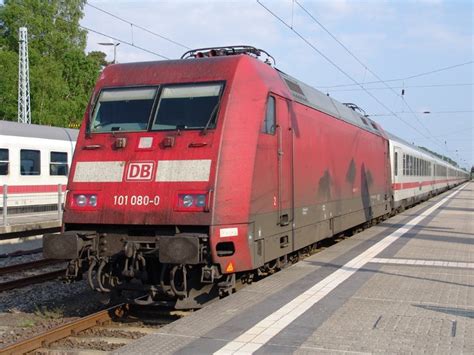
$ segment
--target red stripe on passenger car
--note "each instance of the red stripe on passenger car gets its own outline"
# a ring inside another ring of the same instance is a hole
[[[9,185],[7,188],[7,193],[10,194],[35,193],[50,193],[57,192],[58,190],[58,185]],[[62,185],[62,191],[64,192],[66,189],[66,184]],[[0,194],[3,194],[3,186],[0,186]]]
[[[446,180],[437,180],[427,181],[415,182],[397,183],[393,183],[392,185],[392,189],[395,190],[401,190],[420,187],[421,186],[433,185],[437,184],[446,183],[457,181],[459,181],[462,179],[450,179]]]

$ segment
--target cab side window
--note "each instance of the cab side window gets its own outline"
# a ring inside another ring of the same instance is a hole
[[[266,108],[266,112],[263,124],[261,131],[262,133],[274,135],[275,134],[276,120],[276,110],[275,99],[273,96],[269,96],[268,99]]]

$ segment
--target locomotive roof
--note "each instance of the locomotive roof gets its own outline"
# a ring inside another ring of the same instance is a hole
[[[156,65],[164,68],[169,67],[170,70],[165,70],[160,72],[160,79],[165,81],[171,78],[176,80],[176,71],[171,69],[175,66],[180,66],[184,63],[199,67],[202,66],[201,70],[195,70],[195,72],[206,72],[206,74],[212,77],[214,73],[219,72],[219,77],[222,77],[222,72],[226,72],[230,75],[234,71],[236,66],[241,58],[248,55],[237,53],[235,55],[225,56],[218,56],[210,58],[170,60],[149,62],[126,63],[112,65],[106,68],[107,75],[102,74],[101,78],[102,86],[112,85],[117,86],[134,83],[142,83],[145,77],[148,80],[156,80],[156,71],[152,71]],[[362,115],[344,104],[303,82],[275,68],[281,78],[288,88],[294,100],[300,103],[318,110],[375,134],[384,136],[385,134],[389,135],[391,139],[402,142],[420,152],[431,156],[436,159],[441,160],[435,156],[387,132],[376,122],[372,120],[367,116]],[[204,70],[210,63],[219,66],[219,70],[209,71]],[[113,75],[117,72],[121,72],[119,76]],[[447,162],[443,162],[449,165],[451,165]],[[189,73],[184,76],[188,77]]]
[[[21,137],[38,138],[58,140],[75,141],[77,140],[79,130],[75,129],[71,129],[58,127],[30,124],[19,123],[11,121],[0,121],[0,135],[15,136]]]
[[[106,67],[103,71],[98,80],[96,88],[140,85],[156,85],[160,83],[172,83],[202,81],[203,79],[211,81],[216,80],[222,80],[233,76],[238,65],[242,55],[235,56],[192,59],[167,60],[113,64]]]
[[[291,76],[281,71],[277,70],[283,80],[287,85],[295,101],[314,108],[318,110],[326,113],[332,116],[352,124],[376,134],[382,134],[380,127],[378,124],[367,117],[361,115],[352,109],[318,90]]]
[[[127,84],[140,83],[156,80],[157,73],[152,69],[158,65],[163,69],[160,73],[160,80],[165,81],[173,79],[175,82],[180,71],[173,70],[174,66],[191,65],[195,67],[194,73],[204,73],[210,78],[215,75],[221,79],[225,72],[230,76],[237,69],[235,69],[241,59],[247,57],[255,59],[256,58],[245,54],[235,54],[195,59],[167,60],[163,61],[117,64],[108,66],[101,77],[103,87],[112,84],[118,86]],[[294,100],[303,104],[309,106],[375,134],[383,135],[383,130],[378,124],[367,117],[361,115],[352,109],[310,86],[287,74],[276,69],[282,80],[287,86]],[[189,73],[181,71],[183,76],[192,80]],[[210,71],[208,65],[216,66],[216,70]],[[265,65],[262,61],[256,60]],[[168,66],[169,70],[163,70],[167,68]],[[116,76],[115,73],[121,73]],[[107,71],[107,75],[103,74]]]
[[[286,83],[295,101],[299,102],[335,117],[375,133],[381,134],[379,128],[380,126],[366,116],[363,116],[345,105],[335,100],[316,89],[283,72],[278,71],[281,77]],[[443,163],[453,168],[459,169],[459,168],[443,160],[431,153],[400,138],[389,132],[384,131],[388,138],[394,141],[397,141],[404,144],[421,153],[429,156],[441,163]]]

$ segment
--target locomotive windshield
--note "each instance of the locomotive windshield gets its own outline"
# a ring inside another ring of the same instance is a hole
[[[215,119],[219,102],[220,95],[222,88],[222,84],[198,84],[196,85],[174,85],[164,86],[161,93],[158,106],[152,126],[152,130],[198,129],[214,128],[216,123]]]
[[[127,88],[125,89],[108,89],[102,90],[95,108],[91,124],[91,132],[132,131],[146,131],[148,124],[157,88]]]
[[[151,130],[157,131],[172,130],[178,130],[206,129],[215,127],[218,107],[223,86],[222,83],[197,84],[163,85],[157,98],[158,88],[111,88],[102,90],[97,101],[91,121],[90,129],[92,133],[96,133],[120,131],[144,131],[148,129],[150,117],[152,117]],[[152,114],[155,100],[159,100],[156,106],[156,112]]]

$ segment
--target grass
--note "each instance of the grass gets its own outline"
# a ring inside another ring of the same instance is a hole
[[[36,324],[36,322],[32,319],[24,319],[20,321],[19,320],[18,326],[24,328],[30,328],[35,326]]]
[[[63,318],[64,316],[64,309],[60,307],[57,307],[49,309],[46,307],[40,307],[36,306],[34,313],[36,316],[45,319],[56,319]]]

